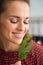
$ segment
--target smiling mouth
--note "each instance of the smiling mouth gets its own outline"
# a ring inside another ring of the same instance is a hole
[[[23,33],[18,33],[12,32],[14,36],[18,39],[22,39],[23,37]]]

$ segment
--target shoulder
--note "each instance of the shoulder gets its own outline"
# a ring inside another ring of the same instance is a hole
[[[34,44],[34,45],[32,49],[34,52],[38,54],[41,53],[43,54],[43,45],[37,43],[33,41],[32,43]]]
[[[33,43],[33,46],[30,52],[30,53],[34,54],[38,56],[38,55],[41,56],[39,55],[43,56],[43,45],[37,43],[32,40],[31,43],[32,45]]]
[[[26,58],[23,62],[25,62],[26,65],[43,65],[43,46],[39,44],[35,43],[37,42],[31,41],[30,41],[29,45],[32,44],[33,44],[33,46],[29,53],[28,54]]]
[[[33,51],[38,51],[43,52],[43,45],[37,43],[32,40],[27,44],[29,45],[33,45],[32,49],[30,50]]]

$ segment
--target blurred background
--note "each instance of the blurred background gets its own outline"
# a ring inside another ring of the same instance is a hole
[[[43,45],[43,0],[30,0],[31,4],[30,11],[30,24],[29,33],[33,35],[33,40],[37,42],[38,43]]]

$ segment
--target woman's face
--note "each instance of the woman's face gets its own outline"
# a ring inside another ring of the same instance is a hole
[[[23,38],[27,32],[28,31],[29,23],[29,7],[27,3],[19,1],[12,1],[14,2],[10,2],[7,4],[7,8],[5,12],[1,15],[1,19],[0,23],[1,21],[0,25],[1,23],[0,27],[1,33],[0,32],[1,35],[1,39],[2,37],[5,41],[5,39],[10,42],[13,42],[15,44],[21,44]]]

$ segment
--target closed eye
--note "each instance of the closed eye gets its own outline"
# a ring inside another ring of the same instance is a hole
[[[24,24],[29,24],[29,19],[25,19],[27,20],[24,20]]]
[[[14,17],[12,17],[11,19],[10,17],[10,22],[13,23],[17,23],[18,22],[18,18]]]

